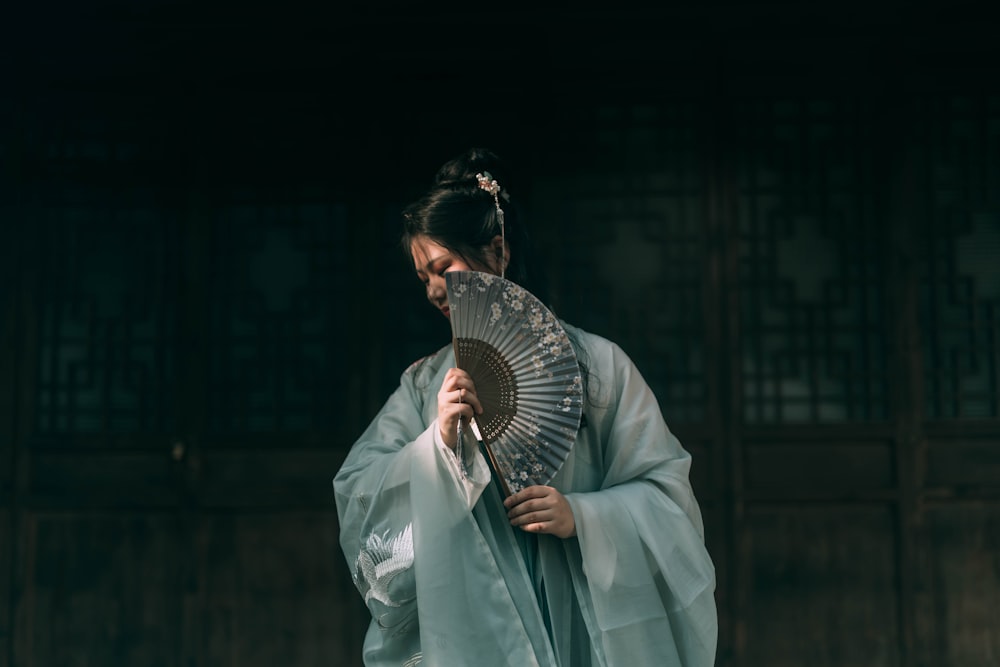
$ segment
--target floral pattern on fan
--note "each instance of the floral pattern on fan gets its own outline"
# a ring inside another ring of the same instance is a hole
[[[475,271],[456,271],[445,274],[457,365],[471,375],[484,410],[475,420],[493,466],[508,494],[532,485],[549,483],[567,457],[576,438],[582,416],[583,388],[580,367],[568,335],[556,316],[531,292],[501,276]]]

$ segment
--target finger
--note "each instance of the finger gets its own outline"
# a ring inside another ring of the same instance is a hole
[[[553,491],[552,487],[534,485],[525,488],[515,494],[508,497],[505,501],[506,507],[511,508],[528,500],[536,498],[543,498],[549,495]]]
[[[456,383],[455,391],[460,391],[461,401],[472,403],[477,409],[477,413],[481,411],[481,404],[477,395],[474,383],[470,379],[466,381],[461,381]]]
[[[466,395],[464,391],[465,390],[457,389],[446,391],[442,390],[439,394],[439,405],[442,409],[446,406],[465,403],[464,398]]]
[[[468,403],[473,406],[476,415],[483,413],[483,407],[475,391],[474,384],[470,381],[455,383],[447,382],[443,384],[438,396],[440,402],[461,402]]]
[[[519,518],[523,523],[540,520],[549,520],[553,519],[558,511],[558,506],[555,504],[544,500],[532,500],[519,504],[508,511],[508,518]]]
[[[467,420],[474,417],[472,406],[467,403],[449,403],[445,408],[448,420],[455,424],[461,417]]]
[[[504,504],[509,510],[519,505],[523,502],[528,499],[527,489],[523,489],[511,495],[504,499]]]
[[[506,515],[510,518],[523,517],[531,513],[541,511],[546,508],[541,503],[532,499],[528,499],[511,507]]]
[[[523,521],[517,524],[512,522],[512,526],[527,532],[542,533],[551,533],[555,531],[555,521],[553,518],[541,517],[532,517],[532,520]]]
[[[462,388],[449,393],[450,402],[470,405],[473,412],[472,416],[483,413],[482,404],[474,393]]]
[[[454,391],[459,387],[458,378],[450,371],[442,382],[441,388],[439,393],[446,393]]]
[[[482,414],[483,410],[483,407],[478,397],[475,393],[468,393],[468,392],[464,394],[464,402],[470,405],[474,411],[475,414]]]
[[[530,524],[539,523],[550,521],[554,518],[550,513],[543,511],[533,511],[511,518],[510,525],[523,527]]]
[[[474,387],[474,383],[470,375],[461,369],[451,369],[446,376],[443,384],[448,385],[451,389],[459,386]]]
[[[476,389],[475,381],[468,374],[463,374],[461,375],[454,375],[449,377],[443,382],[443,386],[451,390],[463,388],[474,393]]]

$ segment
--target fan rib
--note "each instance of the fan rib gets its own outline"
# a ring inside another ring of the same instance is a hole
[[[489,447],[500,475],[513,492],[529,484],[548,484],[566,459],[575,441],[582,413],[581,370],[570,341],[559,321],[534,295],[504,278],[471,271],[455,271],[446,274],[457,365],[473,377],[484,411],[476,420],[485,443]]]

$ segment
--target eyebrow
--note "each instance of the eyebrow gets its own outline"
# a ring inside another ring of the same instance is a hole
[[[428,261],[423,268],[418,268],[416,272],[428,272],[434,264],[442,258],[449,257],[451,253],[446,252],[436,256]]]

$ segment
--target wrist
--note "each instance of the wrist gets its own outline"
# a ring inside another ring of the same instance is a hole
[[[438,444],[447,448],[453,451],[455,450],[457,443],[457,436],[454,432],[448,433],[444,427],[439,423],[438,427],[436,430],[436,440]]]

